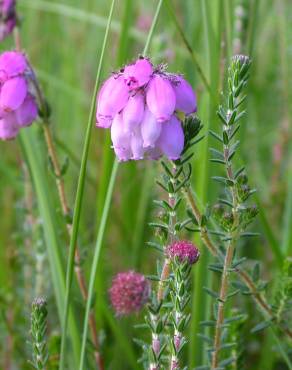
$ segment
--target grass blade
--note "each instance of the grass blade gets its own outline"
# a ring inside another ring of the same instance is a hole
[[[105,51],[115,4],[115,0],[112,0],[108,20],[107,26],[103,42],[97,74],[94,89],[89,117],[86,132],[81,164],[74,209],[72,229],[72,236],[70,241],[68,261],[66,276],[66,290],[64,314],[62,329],[62,334],[60,358],[59,369],[64,370],[65,364],[66,340],[66,336],[68,316],[70,300],[70,296],[74,266],[74,259],[81,212],[81,209],[83,197],[87,163],[91,134],[92,124],[95,112],[95,107],[98,88]]]

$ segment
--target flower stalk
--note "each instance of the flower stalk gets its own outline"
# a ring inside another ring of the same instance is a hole
[[[248,57],[240,55],[233,58],[229,71],[228,82],[228,88],[227,111],[222,107],[219,108],[218,114],[223,123],[222,142],[223,140],[223,157],[222,161],[225,166],[226,175],[225,184],[230,188],[231,197],[232,213],[225,212],[222,217],[221,223],[227,232],[227,246],[223,266],[220,291],[219,295],[213,348],[211,366],[211,370],[215,370],[219,366],[219,362],[224,320],[224,312],[225,304],[228,298],[229,278],[233,260],[234,254],[238,239],[243,228],[240,214],[242,203],[249,197],[249,191],[247,187],[242,186],[234,175],[232,167],[232,160],[239,142],[233,143],[232,140],[239,127],[237,123],[242,114],[237,110],[243,100],[240,100],[242,89],[246,85],[248,78],[248,72],[250,65],[250,61]],[[239,191],[246,192],[246,195],[240,196]]]

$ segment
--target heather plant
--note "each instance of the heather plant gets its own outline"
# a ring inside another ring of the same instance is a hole
[[[291,331],[292,276],[291,247],[291,138],[290,27],[291,4],[282,0],[262,4],[258,1],[193,1],[159,0],[155,3],[136,1],[100,1],[97,8],[93,1],[67,3],[0,0],[0,137],[1,163],[0,282],[0,368],[5,370],[20,369],[105,369],[292,370]]]

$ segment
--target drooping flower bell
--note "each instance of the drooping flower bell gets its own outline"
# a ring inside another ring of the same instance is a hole
[[[13,30],[17,23],[17,19],[15,7],[16,5],[16,0],[0,0],[0,41],[1,41],[7,36],[12,33]]]
[[[200,253],[198,249],[194,244],[189,241],[181,240],[182,241],[177,241],[173,243],[166,248],[166,254],[168,258],[173,259],[178,259],[178,261],[182,263],[187,262],[191,265],[197,262],[200,256]]]
[[[129,271],[123,272],[117,274],[112,281],[112,285],[109,291],[111,302],[113,307],[115,311],[118,316],[122,316],[137,312],[141,310],[147,301],[149,297],[150,293],[150,284],[148,280],[141,274],[133,271]]]
[[[184,134],[182,124],[176,112],[182,112],[187,116],[197,111],[196,95],[191,86],[182,76],[168,73],[163,65],[154,67],[149,59],[141,57],[138,60],[115,73],[102,85],[97,98],[96,126],[104,128],[111,128],[111,135],[113,147],[116,155],[120,161],[147,159],[157,159],[164,155],[171,160],[179,159],[184,147]]]
[[[27,77],[32,73],[24,53],[13,51],[5,52],[0,55],[0,140],[9,140],[15,138],[21,128],[28,126],[36,119],[38,112],[37,104],[33,95],[29,78]]]

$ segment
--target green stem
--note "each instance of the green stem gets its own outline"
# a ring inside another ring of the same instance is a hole
[[[144,48],[143,53],[144,57],[148,52],[151,40],[152,40],[153,35],[158,19],[158,18],[162,4],[164,0],[159,0],[154,17],[150,28],[146,42]]]
[[[97,270],[102,243],[107,219],[109,211],[112,194],[116,176],[118,168],[118,163],[115,159],[113,166],[104,206],[103,210],[99,229],[97,237],[94,255],[90,275],[89,288],[84,320],[83,329],[81,352],[79,367],[79,370],[84,370],[84,364],[86,348],[89,315],[94,291],[94,286]],[[143,52],[144,56],[148,51],[155,27],[157,23],[158,17],[161,7],[163,0],[160,0],[157,6],[156,12],[151,26]],[[112,11],[115,1],[113,0],[109,20],[109,22],[112,15]],[[96,93],[95,96],[96,99]]]
[[[279,349],[280,354],[281,352],[282,357],[286,363],[287,366],[289,370],[292,370],[292,364],[289,358],[289,357],[283,347],[281,341],[275,332],[276,331],[272,328],[269,329],[271,330],[275,341]]]
[[[66,289],[64,315],[62,325],[62,332],[61,347],[59,369],[64,370],[65,366],[65,361],[67,330],[68,316],[70,301],[70,296],[74,266],[74,259],[81,212],[82,200],[83,200],[84,188],[88,155],[91,136],[91,132],[92,124],[95,112],[95,107],[98,88],[105,51],[106,47],[115,4],[115,0],[112,0],[108,21],[104,37],[97,73],[94,89],[89,117],[86,131],[85,140],[82,157],[79,177],[76,196],[75,203],[72,227],[72,235],[70,241],[69,252],[66,276]]]
[[[82,340],[81,353],[79,367],[80,370],[84,369],[84,364],[86,348],[88,328],[89,317],[94,293],[94,286],[98,263],[106,225],[108,215],[111,202],[112,195],[117,172],[118,168],[118,163],[119,162],[115,161],[113,166],[109,184],[106,197],[99,229],[97,237],[94,255],[91,270],[89,283],[88,298],[86,304],[85,316],[84,320]]]

